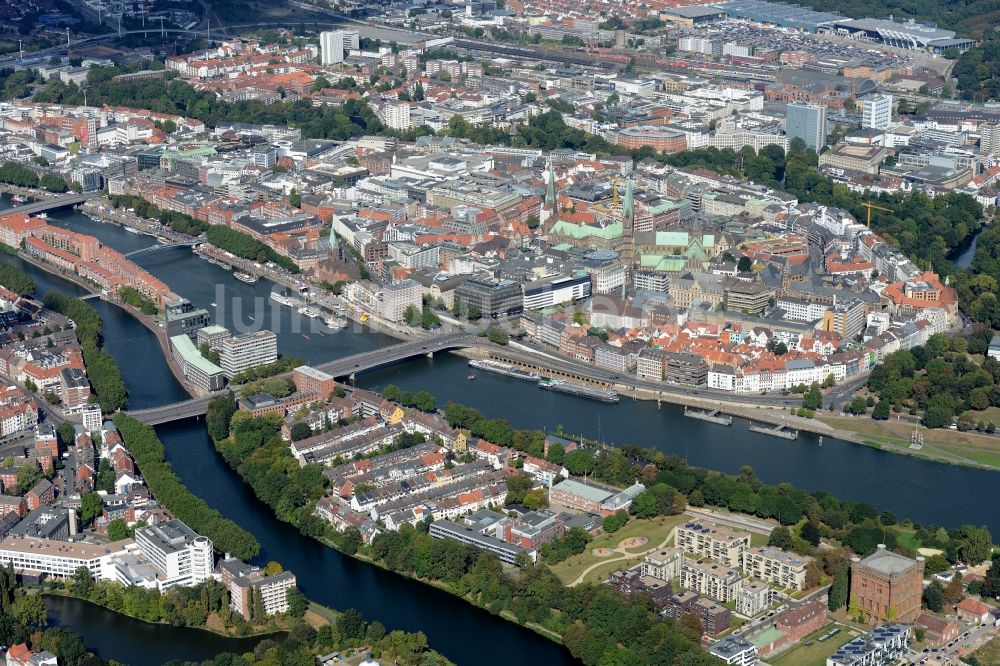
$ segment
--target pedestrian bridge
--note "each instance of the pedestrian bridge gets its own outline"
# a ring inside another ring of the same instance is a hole
[[[471,347],[479,344],[481,339],[466,332],[455,332],[442,334],[418,340],[403,342],[378,349],[349,356],[312,366],[339,379],[352,378],[357,374],[370,370],[420,356],[432,355],[439,352]],[[213,396],[206,396],[141,410],[129,411],[128,414],[149,425],[157,425],[204,415]]]
[[[147,247],[134,250],[123,255],[124,257],[129,258],[153,253],[162,250],[178,247],[192,247],[204,243],[203,239],[197,238],[196,239],[186,240],[154,245]]]

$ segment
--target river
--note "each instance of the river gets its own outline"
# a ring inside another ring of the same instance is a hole
[[[796,442],[750,432],[739,418],[728,428],[684,417],[679,407],[625,399],[614,406],[541,390],[525,382],[484,373],[469,383],[464,358],[446,354],[430,359],[423,358],[359,376],[358,385],[378,389],[392,382],[408,390],[428,389],[443,403],[451,399],[480,409],[487,415],[508,418],[516,428],[555,428],[616,444],[635,443],[687,457],[692,464],[733,473],[750,464],[762,480],[771,483],[787,481],[807,490],[826,490],[846,499],[863,500],[921,522],[953,527],[964,523],[984,524],[1000,535],[1000,507],[989,501],[1000,481],[1000,473],[947,465],[885,452],[831,438],[802,434]],[[565,650],[529,631],[477,609],[445,593],[347,557],[300,535],[295,529],[277,520],[215,453],[201,421],[193,420],[157,427],[175,469],[191,490],[256,535],[263,548],[258,562],[274,559],[295,572],[306,595],[335,609],[353,607],[393,628],[426,632],[430,645],[459,664],[571,663]],[[131,409],[173,402],[185,394],[167,367],[153,334],[114,306],[93,299],[105,320],[105,344],[120,364],[130,389]],[[257,285],[243,285],[219,268],[193,256],[188,249],[175,249],[137,257],[136,261],[194,303],[207,306],[233,295],[261,298],[271,287],[263,278]],[[290,308],[264,307],[256,318],[278,328],[280,352],[302,356],[309,361],[324,360],[387,344],[390,339],[353,326],[323,337],[294,331]],[[94,223],[77,212],[54,213],[54,222],[95,236],[124,252],[152,242],[111,225]],[[28,266],[43,290],[53,285],[76,294],[80,290]],[[503,650],[482,649],[488,644],[503,645]],[[10,263],[20,261],[5,255],[0,260]]]
[[[987,226],[983,225],[969,238],[961,245],[952,252],[948,258],[957,270],[963,270],[969,268],[974,258],[977,246],[979,236],[986,230]]]
[[[110,659],[133,666],[159,666],[167,660],[201,661],[210,659],[221,652],[240,654],[253,650],[263,637],[234,638],[221,636],[204,630],[161,624],[151,624],[113,611],[81,599],[47,595],[45,599],[50,625],[69,628],[78,633],[91,651],[106,660]],[[279,633],[268,637],[279,641],[284,635]]]

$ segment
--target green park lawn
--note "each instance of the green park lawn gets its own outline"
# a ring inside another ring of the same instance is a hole
[[[661,544],[675,526],[691,520],[689,516],[681,514],[676,516],[662,516],[651,519],[632,519],[620,530],[612,534],[600,533],[588,546],[584,552],[551,567],[553,571],[563,583],[571,583],[585,570],[592,565],[621,556],[621,553],[613,553],[609,558],[598,558],[593,555],[593,548],[617,548],[621,541],[634,537],[646,537],[648,541],[644,546],[627,549],[628,553],[634,557],[616,562],[607,562],[607,566],[598,567],[587,576],[587,581],[603,580],[613,570],[626,566],[631,566],[642,560],[640,555]]]
[[[829,624],[806,637],[799,645],[784,653],[779,657],[768,662],[773,666],[825,666],[827,658],[857,635],[856,631],[842,625]],[[841,629],[839,633],[823,642],[815,641],[818,637],[831,630],[835,626]],[[806,647],[806,642],[813,642]]]

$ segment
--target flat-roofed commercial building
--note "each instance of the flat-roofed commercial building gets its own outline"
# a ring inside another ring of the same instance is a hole
[[[525,310],[545,308],[586,298],[591,295],[591,275],[581,276],[564,276],[535,281],[524,285],[523,292],[523,306]]]
[[[157,570],[157,586],[162,590],[177,585],[195,585],[212,577],[214,568],[214,559],[212,542],[206,537],[199,535],[179,520],[173,519],[135,530],[135,541],[143,557]]]
[[[507,543],[500,539],[486,535],[472,527],[467,527],[449,520],[436,520],[431,523],[429,534],[436,538],[448,538],[493,553],[498,556],[501,561],[510,564],[517,564],[519,557],[529,562],[533,562],[536,555],[535,551],[527,549],[515,544]]]
[[[251,368],[272,363],[277,360],[277,339],[275,333],[265,330],[233,337],[223,340],[220,356],[221,365],[226,377],[230,379],[241,372]]]
[[[512,280],[486,275],[478,275],[468,279],[455,289],[455,299],[466,311],[473,307],[477,309],[483,317],[497,318],[521,314],[524,308],[524,304],[521,284]]]
[[[25,536],[8,536],[0,542],[0,565],[9,565],[17,572],[25,572],[43,574],[63,578],[71,577],[81,567],[87,569],[95,580],[116,580],[113,558],[136,550],[135,542],[131,539],[101,545],[52,540]]]
[[[170,337],[170,345],[173,357],[188,383],[202,393],[206,393],[222,389],[225,384],[225,376],[222,368],[205,358],[187,335],[182,334]]]

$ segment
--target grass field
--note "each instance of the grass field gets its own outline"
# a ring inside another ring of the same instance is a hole
[[[866,417],[835,416],[823,414],[817,419],[837,429],[855,433],[878,447],[917,456],[934,458],[947,462],[981,465],[1000,469],[1000,438],[987,435],[944,429],[921,429],[924,435],[924,446],[920,451],[908,449],[913,426],[910,422],[876,421]],[[976,420],[987,420],[988,410],[977,414]]]
[[[984,665],[989,664],[1000,664],[1000,637],[995,637],[973,653],[980,663]]]
[[[825,666],[827,658],[859,633],[842,625],[829,624],[805,638],[799,645],[768,662],[773,666]],[[840,632],[828,640],[821,642],[815,641],[818,637],[831,630],[834,626],[841,628]],[[806,642],[813,642],[807,646]]]
[[[677,516],[663,516],[652,519],[632,519],[620,530],[613,534],[601,534],[592,541],[584,552],[553,566],[551,570],[565,583],[571,583],[587,568],[597,563],[621,557],[622,553],[613,553],[609,558],[600,558],[593,555],[593,548],[617,548],[620,542],[631,537],[647,537],[646,545],[626,550],[633,557],[615,562],[607,562],[607,566],[598,567],[587,575],[585,580],[589,582],[603,580],[612,570],[633,565],[641,560],[641,554],[659,545],[676,525],[685,523],[690,517],[682,514]]]

